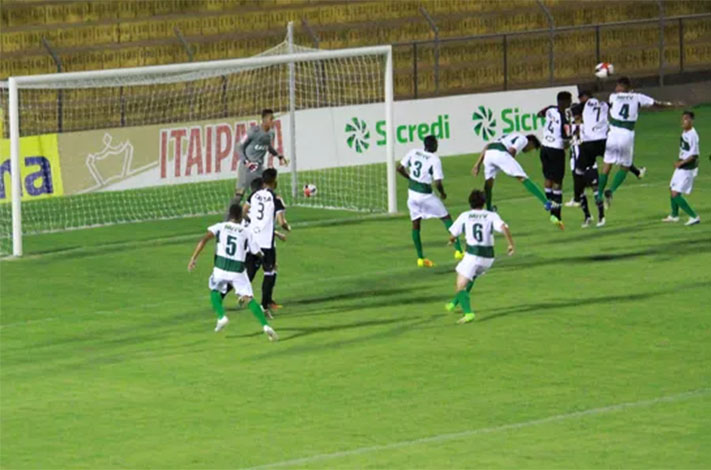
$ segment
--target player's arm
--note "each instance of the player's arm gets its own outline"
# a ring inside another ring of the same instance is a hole
[[[209,241],[216,236],[209,230],[201,239],[197,244],[190,259],[188,266],[188,271],[190,272],[194,270],[196,266],[197,257],[198,257],[204,248],[208,241]]]
[[[441,179],[439,179],[434,181],[434,185],[439,193],[440,195],[440,199],[445,200],[447,196]]]
[[[456,239],[462,234],[464,225],[464,214],[459,216],[449,228],[449,240],[450,244],[455,242]]]
[[[399,163],[396,169],[398,173],[408,180],[410,179],[410,176],[408,171],[406,167],[401,163]]]
[[[547,111],[556,106],[550,105],[541,110],[537,113],[537,117],[542,118],[546,117],[546,115]]]
[[[504,224],[501,228],[501,230],[505,237],[508,243],[508,245],[507,252],[509,256],[513,255],[515,252],[515,248],[513,238],[509,228],[508,225]]]
[[[274,234],[277,238],[283,242],[286,242],[287,240],[287,236],[284,234],[280,232],[275,230],[274,233]]]
[[[698,155],[693,155],[683,160],[677,160],[674,164],[674,168],[679,168],[698,159]]]
[[[487,144],[482,150],[480,153],[479,157],[472,169],[472,173],[475,177],[479,174],[482,163],[489,144]]]
[[[279,224],[282,228],[288,232],[290,232],[291,228],[287,221],[285,216],[285,212],[286,208],[281,197],[277,196],[274,200],[276,215],[276,219]]]
[[[240,160],[247,162],[246,153],[246,149],[253,139],[255,133],[250,129],[244,138],[240,143],[237,149]]]

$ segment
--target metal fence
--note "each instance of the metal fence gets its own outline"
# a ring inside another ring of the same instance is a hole
[[[536,85],[591,80],[594,65],[603,61],[615,64],[618,72],[633,76],[656,74],[660,85],[664,85],[665,75],[690,70],[711,69],[711,13],[666,17],[661,17],[608,23],[555,27],[551,20],[549,28],[517,32],[476,35],[441,39],[433,28],[434,39],[397,43],[393,44],[396,61],[396,82],[400,98],[429,96],[477,90],[506,90]]]

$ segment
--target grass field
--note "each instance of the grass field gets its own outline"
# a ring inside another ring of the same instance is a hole
[[[707,157],[711,143],[711,107],[700,107],[696,116],[703,157],[694,192],[688,199],[703,218],[694,228],[660,223],[669,208],[668,184],[679,141],[679,111],[642,115],[637,132],[636,163],[650,167],[645,181],[629,178],[617,194],[605,228],[580,229],[580,209],[564,208],[565,232],[556,231],[534,199],[517,182],[500,178],[495,189],[496,203],[518,242],[516,256],[506,257],[503,237],[498,237],[498,258],[492,270],[475,284],[472,299],[478,321],[460,327],[442,305],[453,295],[454,261],[440,222],[424,223],[425,254],[438,264],[431,270],[416,269],[407,216],[337,221],[353,214],[294,208],[288,212],[295,228],[288,242],[279,246],[280,274],[275,297],[286,306],[273,323],[283,341],[269,344],[249,312],[229,303],[230,326],[216,335],[207,289],[212,254],[204,254],[195,273],[185,271],[192,248],[214,216],[128,225],[27,237],[25,258],[1,262],[0,467],[5,468],[463,468],[710,468],[711,464],[711,166]],[[471,155],[444,159],[450,209],[455,216],[463,210],[470,186]],[[530,175],[541,181],[538,157],[521,157]],[[400,183],[400,204],[404,207],[404,185]]]

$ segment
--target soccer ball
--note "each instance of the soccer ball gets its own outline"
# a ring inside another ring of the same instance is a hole
[[[603,79],[608,77],[614,73],[614,67],[612,63],[603,62],[596,65],[595,70],[595,76],[599,78]]]
[[[316,195],[317,193],[317,187],[313,184],[306,184],[303,188],[303,193],[305,197],[312,197]]]

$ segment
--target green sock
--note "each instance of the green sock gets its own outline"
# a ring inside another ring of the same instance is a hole
[[[453,222],[451,218],[447,218],[449,219],[441,219],[443,222],[447,230],[453,225]],[[454,246],[457,251],[461,251],[461,246],[459,238],[457,238],[456,240],[455,238]]]
[[[607,183],[609,175],[604,173],[600,173],[599,176],[598,187],[598,191],[596,199],[598,200],[602,200],[605,188],[606,188]]]
[[[548,201],[544,191],[538,186],[538,185],[527,178],[522,182],[525,188],[532,194],[540,201],[545,205]]]
[[[691,207],[685,199],[681,194],[680,194],[673,198],[676,200],[676,204],[690,216],[690,217],[695,218],[697,217],[697,214]]]
[[[413,229],[412,232],[412,237],[417,253],[418,258],[424,258],[422,244],[420,234],[420,230]]]
[[[457,296],[463,312],[465,314],[472,313],[470,304],[469,293],[465,290],[458,291]]]
[[[251,299],[248,305],[249,308],[253,314],[255,318],[259,321],[262,326],[269,325],[260,306],[254,299]]]
[[[613,179],[613,181],[610,187],[610,191],[615,192],[618,187],[622,184],[627,176],[628,172],[627,170],[619,170],[615,175]]]
[[[225,314],[224,308],[222,304],[222,297],[220,292],[216,290],[212,290],[210,296],[211,301],[213,309],[219,319],[224,318]]]
[[[470,293],[474,285],[474,282],[476,278],[475,278],[467,284],[466,289],[467,293]],[[455,306],[459,304],[459,300],[458,293],[457,293],[451,303]]]
[[[492,194],[493,192],[493,188],[489,187],[486,184],[484,188],[486,199],[486,209],[490,211],[492,210],[493,206],[493,198]]]
[[[674,197],[670,197],[671,205],[671,216],[676,217],[678,217],[679,213],[679,206],[676,201]]]

